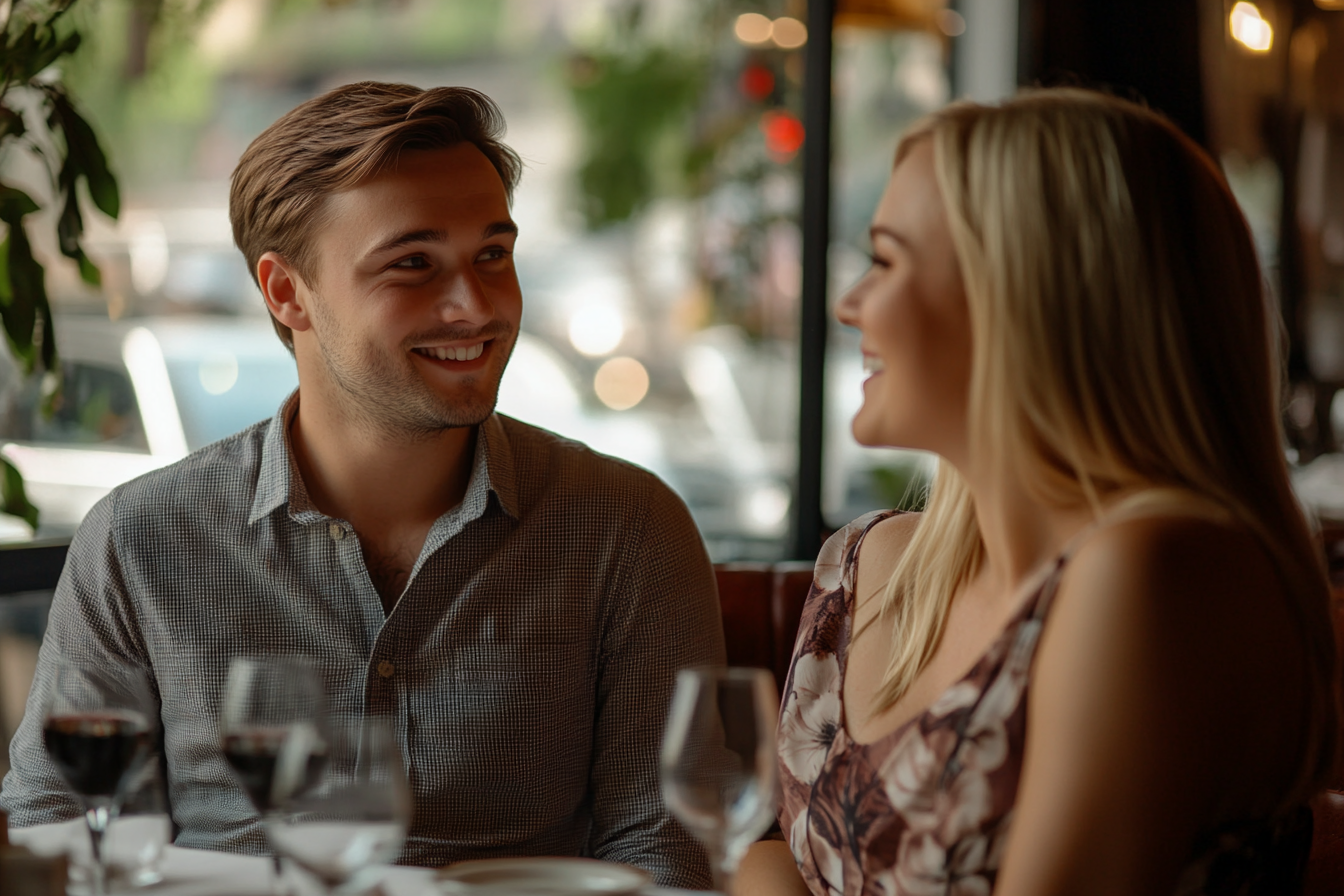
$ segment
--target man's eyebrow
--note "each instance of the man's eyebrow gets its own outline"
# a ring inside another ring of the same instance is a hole
[[[368,255],[375,255],[391,251],[413,243],[432,242],[447,242],[448,232],[440,229],[423,229],[399,234],[379,244],[369,251]],[[518,228],[515,222],[506,219],[491,223],[484,228],[481,239],[485,239],[502,234],[518,234]]]
[[[425,229],[403,233],[396,236],[378,245],[368,252],[370,256],[390,251],[412,243],[427,242],[445,242],[448,238],[447,232],[439,229]]]
[[[909,239],[890,228],[883,225],[872,225],[869,230],[870,240],[879,234],[885,235],[898,243],[907,250],[911,250],[914,247]]]

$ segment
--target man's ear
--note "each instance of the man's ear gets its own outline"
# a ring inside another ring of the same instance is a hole
[[[262,295],[271,314],[280,322],[294,331],[305,331],[312,328],[307,306],[312,293],[295,268],[284,257],[273,251],[266,251],[257,261],[257,278]]]

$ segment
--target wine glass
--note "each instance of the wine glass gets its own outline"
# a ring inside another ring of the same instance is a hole
[[[90,836],[91,853],[90,890],[98,896],[107,892],[107,863],[102,841],[123,796],[126,782],[141,766],[153,739],[155,713],[147,678],[140,668],[103,659],[98,665],[60,661],[45,694],[43,721],[44,743],[48,754],[62,778],[81,799]]]
[[[221,701],[220,724],[222,753],[262,819],[274,811],[291,792],[312,788],[320,777],[325,759],[324,689],[321,678],[310,661],[301,656],[272,656],[264,657],[234,657],[230,664]],[[294,745],[291,754],[305,756],[305,765],[300,771],[287,767],[280,775],[280,758],[286,745]],[[277,888],[283,872],[280,856],[273,845],[273,888]]]
[[[316,789],[292,791],[275,812],[264,817],[267,834],[277,851],[316,877],[329,892],[357,892],[373,866],[393,861],[401,850],[412,809],[399,745],[389,720],[381,717],[344,717],[331,722],[325,776]],[[309,761],[303,743],[292,740],[281,749],[280,768],[304,769]]]
[[[661,788],[665,805],[707,849],[716,891],[729,893],[731,880],[748,846],[771,826],[776,810],[777,766],[775,739],[779,701],[772,675],[764,669],[711,667],[697,667],[679,671],[661,752]]]

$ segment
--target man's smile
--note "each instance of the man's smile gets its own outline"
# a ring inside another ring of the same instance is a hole
[[[475,360],[481,356],[488,342],[494,341],[492,339],[467,345],[422,347],[417,347],[412,350],[423,357],[445,361],[449,360],[462,361],[470,361]]]

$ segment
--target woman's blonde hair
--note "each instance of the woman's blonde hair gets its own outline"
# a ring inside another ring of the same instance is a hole
[[[1147,109],[1106,95],[1075,89],[1029,91],[996,107],[957,103],[917,123],[897,148],[897,165],[916,141],[931,141],[936,174],[967,293],[973,348],[968,427],[975,461],[1024,483],[1034,498],[1057,507],[1089,503],[1098,516],[1107,496],[1147,489],[1185,496],[1192,507],[1210,502],[1252,530],[1267,547],[1279,570],[1300,630],[1310,745],[1293,795],[1299,797],[1325,783],[1335,757],[1334,653],[1327,581],[1321,553],[1291,489],[1281,439],[1277,314],[1268,301],[1248,227],[1216,164],[1174,125]],[[893,654],[877,699],[879,709],[893,705],[928,663],[940,641],[954,590],[977,572],[985,555],[970,493],[955,469],[941,463],[922,519],[888,586],[881,611],[894,627]]]

